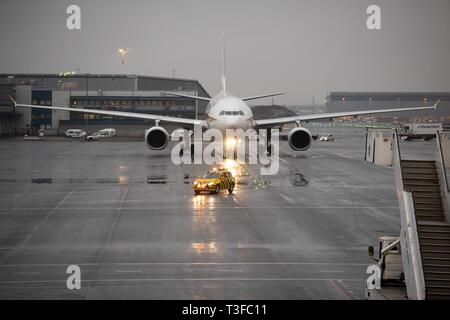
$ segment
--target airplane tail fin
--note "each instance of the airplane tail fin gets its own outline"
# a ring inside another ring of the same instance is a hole
[[[225,33],[223,33],[222,36],[222,49],[221,74],[221,79],[222,91],[224,95],[227,93],[226,87],[225,62]]]

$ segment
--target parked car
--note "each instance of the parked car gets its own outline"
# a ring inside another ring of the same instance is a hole
[[[68,137],[77,138],[84,137],[86,134],[86,132],[80,129],[68,129],[65,133],[66,136]]]
[[[96,133],[102,137],[111,137],[116,136],[116,129],[110,128],[107,128],[100,130]]]
[[[91,134],[86,136],[85,139],[88,140],[97,140],[102,136],[97,133],[99,132],[95,132]]]
[[[321,139],[319,141],[323,142],[327,142],[334,141],[334,139],[333,135],[329,134],[327,135],[325,135],[319,138]]]

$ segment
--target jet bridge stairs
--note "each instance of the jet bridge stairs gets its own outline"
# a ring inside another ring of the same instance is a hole
[[[407,296],[410,300],[423,300],[450,299],[450,199],[447,180],[445,158],[443,148],[444,134],[438,133],[436,140],[436,160],[403,159],[401,155],[399,140],[395,131],[393,145],[395,175],[397,194],[399,203],[401,222],[400,245]]]

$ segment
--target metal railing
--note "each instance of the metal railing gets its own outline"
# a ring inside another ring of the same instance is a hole
[[[394,144],[393,148],[394,154],[394,160],[393,164],[395,172],[396,189],[399,202],[400,216],[401,223],[400,238],[402,259],[408,298],[412,300],[424,300],[426,287],[423,273],[420,249],[419,244],[413,197],[412,193],[405,189],[403,182],[401,163],[400,146],[397,132],[395,129],[394,134]]]
[[[448,147],[448,141],[445,141],[445,145],[442,139],[444,132],[438,132],[436,138],[437,151],[436,158],[436,167],[438,172],[441,198],[442,198],[443,210],[444,215],[446,223],[450,223],[450,195],[448,181],[449,177],[447,175],[448,171],[446,167],[446,158],[448,159],[444,154],[450,150],[446,150]]]
[[[448,179],[445,160],[443,153],[442,144],[442,140],[441,136],[442,132],[438,132],[436,135],[438,152],[438,163],[439,161],[441,165],[441,169],[443,173],[443,175],[445,190],[450,191],[449,188],[448,183]]]

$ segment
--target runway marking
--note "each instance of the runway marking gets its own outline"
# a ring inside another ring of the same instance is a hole
[[[278,194],[286,201],[290,203],[294,203],[294,201],[289,197],[281,193]]]
[[[24,239],[10,252],[4,255],[0,260],[0,265],[2,264],[9,258],[16,253],[25,246],[25,245],[34,235],[48,220],[54,214],[55,210],[69,198],[74,192],[76,188],[74,187],[56,206],[48,209],[49,211],[44,218],[39,221],[38,223]]]
[[[32,271],[15,271],[11,273],[15,274],[37,274],[40,272]]]
[[[103,257],[107,247],[106,246],[109,242],[110,244],[114,231],[115,231],[122,213],[123,203],[125,200],[127,196],[129,191],[129,187],[127,186],[121,197],[121,201],[118,208],[118,211],[114,213],[116,214],[112,223],[109,227],[108,233],[103,245],[95,260],[96,262],[94,265],[94,272],[93,270],[94,275],[97,275],[98,271],[99,264]]]
[[[342,280],[338,280],[338,281],[342,286],[346,288],[349,293],[355,296],[354,292],[351,290],[350,289]]]
[[[275,160],[278,160],[284,163],[284,164],[288,164],[288,161],[286,159],[279,157],[275,157]]]
[[[340,280],[352,282],[360,282],[366,280],[362,278],[360,279],[353,278],[345,279],[316,278],[137,278],[133,279],[83,279],[82,282],[151,282],[174,281],[338,281]],[[67,279],[59,279],[57,280],[22,280],[0,281],[0,285],[17,284],[25,284],[48,283],[65,283]],[[337,287],[335,283],[333,284]]]
[[[328,265],[337,266],[335,265],[344,266],[368,266],[368,263],[340,262],[130,262],[112,263],[104,262],[102,263],[78,263],[77,266],[92,266],[96,265],[101,266],[128,266],[139,265],[143,266],[148,265]],[[0,268],[11,267],[38,267],[67,266],[71,263],[56,263],[54,264],[6,264],[0,265]]]
[[[51,252],[55,250],[65,250],[84,249],[86,245],[73,246],[75,245],[67,244],[65,245],[57,245],[35,246],[23,246],[21,249],[28,250],[27,254],[32,253],[36,254],[36,252]],[[281,250],[285,250],[283,246],[279,245],[232,245],[224,246],[229,249],[260,249]],[[326,251],[335,250],[360,251],[366,251],[368,246],[363,244],[358,246],[334,246],[320,247],[314,250]],[[96,244],[88,246],[92,250],[97,250],[106,246],[103,244]],[[0,250],[8,251],[9,250],[14,250],[15,247],[8,247],[6,248],[0,248]],[[159,243],[152,245],[152,249],[153,248],[159,249],[161,245]],[[109,250],[114,250],[118,249],[113,244],[108,247]],[[88,254],[83,254],[79,255],[75,254],[71,256],[77,256],[86,257]],[[140,248],[143,246],[138,244],[136,247]],[[145,248],[150,248],[147,244]],[[0,264],[0,269],[1,267],[5,264]],[[287,248],[286,250],[290,250],[292,248]],[[70,265],[71,263],[66,264]],[[95,263],[92,265],[96,265]]]
[[[343,290],[336,284],[334,279],[332,280],[330,280],[331,285],[342,295],[344,296],[346,300],[351,300],[351,297],[347,295],[345,291]]]
[[[215,206],[215,209],[274,209],[278,208],[287,209],[297,209],[295,208],[304,209],[352,209],[350,208],[359,209],[398,209],[398,206]],[[182,207],[126,207],[122,208],[104,207],[62,207],[58,208],[36,207],[33,208],[29,207],[17,208],[16,211],[27,211],[50,210],[116,210],[171,210],[188,209],[184,206]],[[203,210],[207,208],[196,208],[198,209],[193,209],[193,211]],[[1,210],[9,210],[7,209],[0,209]],[[277,211],[276,214],[280,214]],[[353,212],[347,212],[353,214]]]

